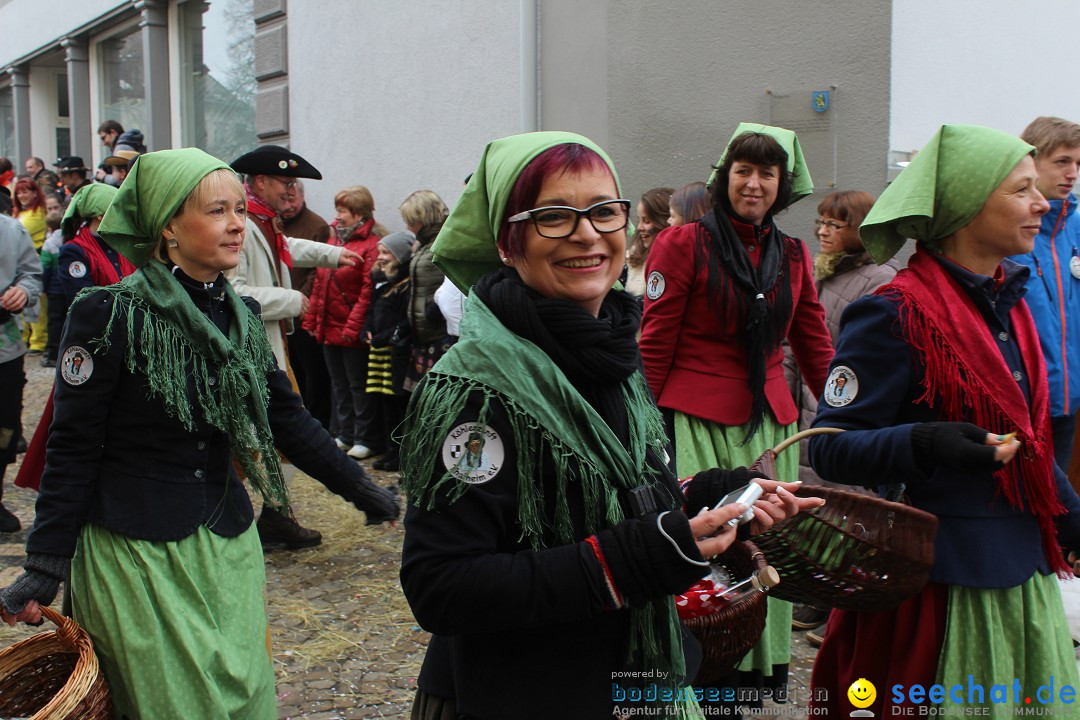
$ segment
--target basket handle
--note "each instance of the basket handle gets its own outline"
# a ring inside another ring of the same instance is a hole
[[[79,625],[75,620],[60,613],[50,607],[42,605],[40,609],[43,617],[58,626],[57,637],[69,651],[78,652],[85,641]]]
[[[831,434],[836,434],[844,432],[844,429],[829,427],[819,427],[815,428],[811,428],[798,432],[782,441],[777,446],[772,449],[773,455],[778,455],[784,450],[805,438],[818,435]]]

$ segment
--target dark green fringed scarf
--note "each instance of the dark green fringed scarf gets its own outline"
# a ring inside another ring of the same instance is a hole
[[[576,484],[584,495],[585,531],[590,535],[624,520],[620,492],[654,481],[657,473],[644,461],[649,446],[661,457],[665,446],[663,423],[640,372],[633,373],[622,386],[629,426],[629,444],[624,446],[593,407],[575,389],[560,370],[539,347],[506,329],[475,294],[467,296],[460,339],[427,375],[422,392],[413,396],[404,425],[402,452],[402,487],[416,506],[433,510],[436,494],[445,491],[451,503],[461,497],[470,486],[447,471],[438,473],[442,443],[474,391],[485,397],[477,422],[484,425],[492,399],[505,406],[517,454],[518,514],[522,539],[538,550],[548,547],[546,536],[557,546],[576,542],[567,499],[568,489]],[[630,660],[640,656],[640,666],[665,670],[673,681],[685,675],[680,629],[673,598],[668,597],[631,610]],[[554,469],[556,482],[555,517],[546,516],[543,480],[536,472],[544,456]],[[693,704],[682,701],[670,717],[684,716]]]
[[[125,361],[128,371],[146,375],[152,396],[162,401],[168,413],[192,431],[200,415],[207,423],[229,436],[233,453],[252,484],[273,507],[288,507],[288,495],[267,416],[269,395],[265,377],[274,357],[260,319],[250,311],[227,282],[224,290],[232,315],[228,338],[195,306],[187,292],[162,263],[152,260],[116,285],[89,288],[81,292],[76,301],[91,292],[107,291],[114,299],[109,320],[101,337],[92,340],[95,350],[108,351],[112,325],[118,318],[125,323],[128,336]],[[142,312],[143,324],[137,331],[135,324],[136,308]],[[188,379],[194,381],[195,397],[189,397]]]

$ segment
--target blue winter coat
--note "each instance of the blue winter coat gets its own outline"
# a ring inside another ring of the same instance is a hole
[[[1050,200],[1051,211],[1043,217],[1040,232],[1036,239],[1033,252],[1011,257],[1016,261],[1030,268],[1031,274],[1026,284],[1027,292],[1025,298],[1038,330],[1047,367],[1050,398],[1050,410],[1053,417],[1073,415],[1080,409],[1080,280],[1070,272],[1070,263],[1075,263],[1080,274],[1080,216],[1077,212],[1077,197],[1070,193],[1066,200]]]

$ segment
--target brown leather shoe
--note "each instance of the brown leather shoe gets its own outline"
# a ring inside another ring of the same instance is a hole
[[[317,546],[321,543],[322,537],[318,531],[302,527],[291,513],[287,514],[264,505],[257,523],[257,528],[264,549],[271,549],[275,547],[283,547],[287,549],[299,549]]]
[[[808,643],[811,647],[820,648],[823,642],[826,627],[824,624],[813,630],[808,631],[805,635]]]

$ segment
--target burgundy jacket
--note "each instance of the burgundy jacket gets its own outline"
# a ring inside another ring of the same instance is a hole
[[[727,426],[742,425],[750,420],[752,397],[748,382],[747,356],[736,336],[737,317],[734,302],[720,312],[710,304],[707,288],[707,266],[695,261],[700,225],[696,222],[664,230],[655,240],[646,264],[646,289],[640,346],[648,381],[659,406]],[[788,260],[783,268],[784,277],[791,285],[793,310],[786,334],[808,385],[818,397],[822,393],[833,354],[832,340],[826,327],[824,311],[815,287],[809,250],[801,240],[784,236],[786,258],[802,257],[801,265]],[[767,359],[765,394],[776,421],[784,426],[797,420],[797,411],[783,374],[783,351],[778,347]],[[754,227],[732,220],[755,268],[761,254]]]
[[[355,231],[343,246],[361,256],[361,262],[354,266],[318,269],[310,296],[310,305],[302,325],[318,343],[344,347],[359,347],[361,343],[361,332],[371,300],[372,282],[370,275],[377,257],[377,247],[380,237],[372,233],[375,223],[373,219],[369,219]],[[337,247],[342,244],[333,231],[327,243]],[[330,227],[336,227],[336,220]]]

